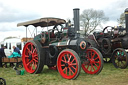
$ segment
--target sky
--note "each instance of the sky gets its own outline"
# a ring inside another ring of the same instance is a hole
[[[110,26],[114,26],[118,25],[117,20],[120,16],[120,14],[124,12],[124,11],[128,6],[128,5],[126,5],[128,2],[128,0],[0,0],[0,42],[4,40],[3,39],[10,36],[15,37],[17,37],[21,38],[26,36],[25,27],[21,26],[22,27],[17,27],[17,25],[18,23],[27,21],[41,18],[46,17],[53,17],[67,19],[72,19],[73,17],[73,9],[75,8],[79,8],[80,10],[80,14],[81,14],[83,10],[87,9],[91,9],[92,8],[96,10],[103,10],[105,14],[105,16],[109,18],[109,20],[108,22],[104,24],[104,27],[109,25]],[[31,33],[34,28],[32,26],[32,29],[30,29]]]

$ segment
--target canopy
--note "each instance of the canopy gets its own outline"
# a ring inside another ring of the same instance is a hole
[[[35,27],[39,26],[43,27],[52,26],[59,24],[63,24],[67,22],[63,19],[57,18],[53,18],[49,17],[47,18],[42,18],[38,19],[25,22],[19,23],[18,22],[17,26],[23,26],[28,27],[26,26],[33,25]]]

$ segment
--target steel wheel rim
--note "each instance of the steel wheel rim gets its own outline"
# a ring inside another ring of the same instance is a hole
[[[86,73],[91,74],[95,74],[100,70],[101,66],[101,61],[100,57],[96,51],[92,49],[87,49],[85,59],[87,60],[83,61],[82,66],[83,69]]]
[[[60,54],[57,62],[59,62],[57,64],[58,70],[62,77],[67,79],[71,79],[75,77],[77,73],[78,69],[78,64],[77,60],[74,55],[74,54],[69,51],[65,51]]]
[[[22,55],[22,59],[25,70],[30,73],[34,73],[36,71],[38,63],[38,55],[37,50],[33,43],[29,42],[24,46],[24,47]]]
[[[6,83],[5,79],[1,78],[0,79],[0,85],[6,85]]]
[[[123,53],[123,50],[118,50],[116,51],[115,51],[113,55],[114,59],[114,62],[115,66],[121,68],[126,67],[127,63],[126,55],[127,56],[124,51]]]

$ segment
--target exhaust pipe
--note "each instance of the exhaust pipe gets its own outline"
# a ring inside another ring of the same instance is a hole
[[[74,14],[74,26],[75,32],[79,31],[80,30],[79,27],[80,27],[79,24],[79,8],[75,8],[74,10],[73,8]]]
[[[128,34],[128,8],[126,8],[125,11],[125,19],[126,31]]]

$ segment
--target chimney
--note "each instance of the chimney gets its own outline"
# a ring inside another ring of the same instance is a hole
[[[125,19],[126,29],[127,34],[128,32],[128,8],[126,8],[125,11]]]
[[[75,8],[74,10],[73,8],[74,14],[74,26],[75,32],[79,31],[79,8]]]

